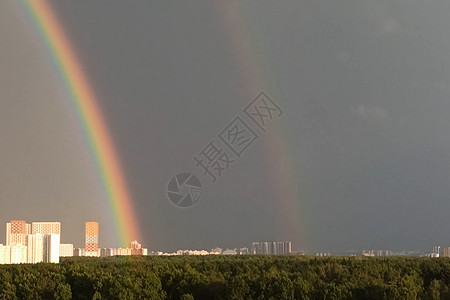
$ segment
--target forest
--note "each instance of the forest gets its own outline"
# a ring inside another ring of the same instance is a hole
[[[450,299],[450,259],[443,258],[393,257],[378,258],[372,257],[330,257],[246,255],[236,256],[211,255],[207,256],[167,256],[90,258],[86,257],[63,258],[60,264],[38,264],[0,265],[0,299],[193,299],[441,299]]]

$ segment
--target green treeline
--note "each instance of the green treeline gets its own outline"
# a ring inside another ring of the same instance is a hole
[[[212,256],[134,257],[87,258],[65,258],[60,264],[4,265],[0,266],[0,299],[447,299],[450,299],[450,259],[442,258],[438,259],[403,257],[380,258],[340,257],[321,258],[298,256]]]

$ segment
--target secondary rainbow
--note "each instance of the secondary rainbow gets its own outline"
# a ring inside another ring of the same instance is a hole
[[[44,0],[35,1],[31,0],[22,0],[23,7],[25,7],[48,51],[64,83],[71,101],[76,109],[84,128],[97,163],[107,195],[108,204],[114,217],[114,222],[120,243],[123,248],[131,240],[141,238],[132,201],[115,147],[98,104],[95,94],[86,77],[81,64],[62,26],[48,1]]]
[[[261,49],[267,48],[268,44],[264,39],[265,34],[260,30],[256,18],[251,15],[252,8],[244,1],[215,1],[214,6],[218,17],[229,45],[229,52],[233,57],[238,75],[244,86],[246,94],[244,98],[246,104],[261,91],[265,91],[277,101],[283,98],[283,93],[279,89],[276,79],[271,76],[273,68],[269,66],[270,58],[263,57]],[[308,246],[307,232],[302,224],[302,217],[303,213],[300,208],[302,200],[299,190],[302,182],[299,170],[295,170],[295,162],[292,148],[288,144],[289,138],[286,129],[279,125],[273,124],[275,126],[273,132],[264,136],[261,140],[264,146],[266,169],[270,172],[271,180],[272,196],[274,200],[274,211],[278,212],[278,220],[284,222],[284,233],[296,243],[296,247],[304,248]],[[256,28],[257,35],[249,31]]]

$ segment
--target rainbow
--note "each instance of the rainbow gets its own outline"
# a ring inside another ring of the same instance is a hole
[[[132,239],[140,239],[138,227],[132,202],[114,145],[106,126],[95,96],[83,71],[81,64],[60,23],[54,13],[48,0],[21,0],[29,16],[32,20],[47,48],[73,103],[77,110],[86,132],[97,162],[108,198],[108,202],[114,217],[115,225],[122,245]],[[271,68],[267,65],[269,60],[261,56],[259,49],[263,49],[267,45],[264,41],[264,34],[256,36],[247,29],[256,26],[249,10],[244,2],[215,1],[213,5],[230,47],[229,51],[233,56],[241,80],[245,87],[243,98],[246,104],[261,91],[265,91],[277,101],[283,98],[283,93],[277,89],[276,78],[270,78]],[[302,213],[300,208],[302,199],[299,190],[301,181],[298,170],[294,170],[294,156],[291,149],[287,143],[290,139],[286,130],[280,126],[281,120],[273,125],[274,129],[270,134],[266,134],[263,139],[267,168],[272,173],[272,195],[274,200],[274,211],[278,211],[278,220],[285,221],[284,228],[289,229],[283,232],[298,244],[294,247],[304,247],[306,243],[306,232],[300,221]]]
[[[264,32],[259,32],[258,36],[250,32],[249,28],[258,29],[256,18],[252,16],[252,9],[246,5],[245,1],[214,1],[215,10],[229,46],[228,50],[231,54],[240,79],[245,87],[245,94],[243,98],[246,104],[252,100],[262,91],[266,92],[277,102],[283,99],[283,93],[277,89],[276,78],[270,78],[273,68],[269,65],[270,59],[263,57],[260,49],[266,49],[268,45],[264,40]],[[301,222],[303,212],[301,208],[302,199],[299,189],[302,181],[294,167],[295,163],[294,156],[288,144],[290,139],[285,126],[281,126],[282,119],[271,124],[272,132],[266,134],[260,139],[264,146],[266,168],[271,174],[271,186],[274,203],[273,211],[278,211],[277,220],[284,221],[284,231],[280,233],[280,237],[292,239],[297,249],[308,247],[307,233]]]
[[[114,217],[114,223],[121,247],[126,246],[129,241],[141,238],[131,196],[127,186],[117,152],[99,107],[97,99],[87,79],[73,46],[64,31],[48,0],[22,0],[21,2],[33,24],[37,29],[42,40],[63,81],[69,97],[77,111],[79,118],[82,123],[97,163],[104,187],[106,191],[108,204]]]

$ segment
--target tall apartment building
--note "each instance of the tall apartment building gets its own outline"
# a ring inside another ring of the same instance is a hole
[[[14,245],[10,246],[10,263],[12,264],[16,264],[27,263],[27,246],[21,245]]]
[[[259,242],[253,242],[251,248],[251,254],[260,254],[261,252],[261,247]]]
[[[262,242],[260,243],[261,247],[261,253],[259,254],[271,254],[269,249],[269,244],[271,244],[271,242]]]
[[[430,255],[430,257],[438,258],[440,255],[440,248],[442,247],[438,246],[434,246],[433,248],[433,252]]]
[[[277,253],[279,254],[286,255],[290,255],[292,252],[292,242],[290,241],[286,241],[284,242],[280,242],[278,243],[279,245],[282,244],[282,248],[281,247],[278,249],[282,249],[282,251],[282,252]]]
[[[44,262],[49,263],[59,263],[59,257],[60,239],[60,235],[58,234],[45,234],[44,237],[43,250],[44,248]]]
[[[253,242],[252,244],[252,248],[251,253],[254,254],[273,254],[273,242]]]
[[[9,223],[7,223],[6,228],[6,246],[22,245],[26,246],[27,244],[27,237],[31,230],[30,224],[27,224],[25,221],[21,220],[13,220]]]
[[[85,227],[86,231],[85,232],[85,256],[99,256],[98,245],[98,241],[99,229],[98,222],[86,222]]]
[[[135,240],[130,242],[131,255],[146,255],[148,254],[148,250],[146,248],[142,248],[142,245]]]
[[[61,234],[61,223],[59,222],[32,222],[31,229],[32,227],[32,234]]]
[[[28,263],[37,263],[41,262],[52,263],[59,263],[60,234],[45,234],[37,233],[35,234],[28,235],[27,258]]]
[[[446,257],[450,257],[450,247],[444,247],[443,252],[443,256]]]
[[[1,244],[0,245],[0,264],[10,264],[11,262],[11,247],[9,246],[5,246]]]
[[[43,258],[42,262],[53,263],[59,263],[59,250],[60,244],[61,226],[61,222],[32,222],[31,227],[32,234],[37,236],[42,235],[43,242],[42,244]],[[29,252],[32,253],[40,250],[34,250],[30,249]]]
[[[36,263],[43,262],[44,260],[44,236],[45,235],[37,233],[39,234],[32,234],[28,235],[27,257],[27,262],[30,263]]]
[[[254,242],[252,243],[251,254],[266,254],[287,255],[291,254],[292,249],[292,245],[290,241],[285,241],[287,242]]]

